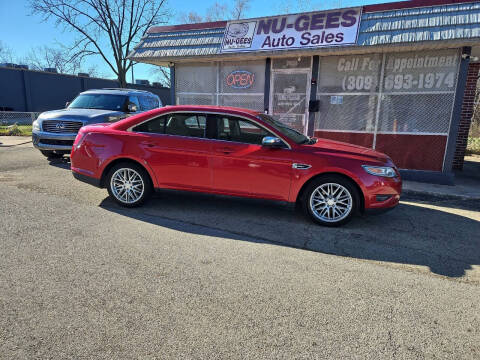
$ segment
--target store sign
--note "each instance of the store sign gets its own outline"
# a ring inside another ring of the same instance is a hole
[[[361,8],[351,8],[330,11],[307,13],[259,19],[248,21],[231,21],[227,23],[222,44],[222,52],[262,51],[335,46],[356,44],[361,14]]]
[[[236,89],[248,89],[254,84],[255,80],[255,74],[245,70],[238,70],[232,72],[228,74],[225,80],[227,86]]]

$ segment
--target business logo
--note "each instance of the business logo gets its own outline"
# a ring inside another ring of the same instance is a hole
[[[65,124],[62,122],[60,122],[56,124],[56,129],[61,130],[65,129]]]
[[[238,70],[232,72],[228,74],[225,80],[227,86],[236,89],[245,89],[250,88],[254,84],[255,80],[255,74],[245,70]]]
[[[230,23],[227,25],[222,46],[222,49],[247,49],[251,46],[255,31],[256,21],[250,22],[240,22]]]
[[[239,38],[243,37],[247,34],[249,30],[249,26],[248,23],[234,23],[229,26],[228,30],[228,34],[230,37]]]
[[[248,22],[242,21],[232,21],[227,23],[222,46],[222,52],[259,51],[307,48],[346,45],[356,44],[361,14],[361,7],[299,14],[257,19]]]

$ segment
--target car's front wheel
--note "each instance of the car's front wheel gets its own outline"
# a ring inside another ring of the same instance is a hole
[[[153,191],[153,187],[148,173],[139,165],[132,163],[119,163],[111,168],[107,176],[107,187],[110,197],[119,204],[125,207],[136,207],[142,205],[149,197]]]
[[[359,194],[352,182],[340,176],[332,175],[321,177],[311,182],[307,188],[302,199],[303,205],[305,211],[313,221],[325,226],[339,226],[348,223],[357,211],[359,206]]]

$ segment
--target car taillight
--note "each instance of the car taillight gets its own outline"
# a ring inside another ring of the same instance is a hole
[[[81,128],[77,135],[74,142],[73,147],[74,148],[79,148],[81,145],[84,139],[87,134],[86,132],[82,131],[82,129]]]

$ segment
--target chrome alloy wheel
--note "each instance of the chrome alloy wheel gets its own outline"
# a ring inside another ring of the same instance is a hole
[[[310,197],[309,204],[311,210],[315,217],[322,221],[331,223],[340,221],[348,216],[352,210],[353,206],[353,199],[348,189],[341,185],[336,183],[325,183],[316,188],[312,193]]]
[[[120,201],[127,204],[131,204],[137,202],[142,196],[144,192],[145,187],[144,182],[142,178],[138,172],[130,168],[120,168],[112,175],[110,184],[111,190],[114,196]]]

